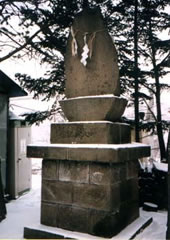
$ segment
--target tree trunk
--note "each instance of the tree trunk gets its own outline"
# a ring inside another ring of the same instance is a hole
[[[138,92],[139,88],[138,83],[138,25],[137,21],[138,15],[138,0],[135,0],[135,5],[134,22],[134,71],[135,89],[135,103],[134,101],[135,109],[135,138],[136,142],[139,142],[139,97]]]
[[[168,170],[168,217],[167,226],[166,239],[170,239],[170,127],[169,129],[168,141],[167,148],[167,154]]]
[[[166,161],[166,152],[164,140],[163,136],[162,121],[161,105],[160,96],[160,89],[159,76],[158,69],[156,64],[156,60],[155,55],[156,57],[156,52],[153,39],[153,34],[152,32],[151,19],[149,24],[150,28],[150,40],[152,55],[152,60],[154,75],[155,79],[156,93],[155,95],[156,99],[157,119],[157,125],[156,123],[158,139],[160,151],[160,154],[161,160],[165,159]]]

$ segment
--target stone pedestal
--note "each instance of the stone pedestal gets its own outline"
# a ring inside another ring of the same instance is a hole
[[[42,180],[41,215],[41,223],[50,226],[57,227],[73,231],[84,232],[98,236],[107,237],[111,237],[119,232],[139,216],[138,197],[138,158],[145,157],[150,154],[150,149],[147,145],[124,143],[129,141],[129,126],[125,124],[106,122],[86,123],[51,124],[51,140],[52,144],[46,145],[32,145],[28,146],[28,157],[39,157],[43,158]],[[93,143],[87,144],[90,138]],[[96,144],[97,138],[100,144]]]
[[[115,235],[139,216],[138,197],[138,158],[146,157],[150,155],[150,147],[140,144],[130,144],[130,127],[126,124],[119,123],[127,103],[126,99],[119,96],[120,92],[119,73],[118,69],[116,51],[113,42],[106,29],[99,10],[91,9],[86,9],[79,14],[75,19],[68,42],[67,51],[65,60],[66,70],[66,99],[60,102],[62,108],[66,116],[70,122],[61,124],[51,124],[51,144],[47,145],[28,146],[28,157],[36,157],[43,158],[42,183],[41,212],[41,223],[46,225],[79,232],[87,233],[98,236],[107,237],[111,237]],[[82,60],[87,63],[84,66]]]

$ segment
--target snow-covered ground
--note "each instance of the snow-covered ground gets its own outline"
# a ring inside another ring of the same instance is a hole
[[[23,239],[23,231],[24,227],[40,225],[40,200],[41,178],[41,159],[37,159],[33,161],[32,187],[32,189],[30,192],[22,196],[16,200],[13,200],[7,204],[7,218],[0,223],[0,239]],[[166,231],[167,213],[166,211],[156,212],[147,212],[140,209],[140,214],[142,218],[153,217],[153,221],[144,231],[137,235],[135,239],[146,240],[153,240],[157,239],[161,240],[166,239],[165,237]],[[102,239],[97,237],[84,234],[76,233],[59,229],[58,230],[57,233],[63,235],[83,240],[88,239]],[[137,231],[137,222],[132,224],[124,230],[116,237],[112,238],[112,240],[124,240],[129,239],[129,232],[135,229],[135,227]],[[54,232],[58,229],[51,228]],[[49,227],[45,227],[46,230],[50,229]]]
[[[39,175],[32,175],[32,190],[28,193],[24,195],[16,200],[13,200],[6,204],[7,210],[7,216],[5,220],[3,220],[0,224],[0,238],[3,239],[19,239],[23,238],[23,228],[26,226],[31,223],[36,223],[40,218],[40,192],[41,176]]]

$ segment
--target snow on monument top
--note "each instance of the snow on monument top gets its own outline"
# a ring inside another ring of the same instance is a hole
[[[111,38],[104,24],[102,16],[99,9],[91,9],[87,8],[78,14],[75,18],[73,24],[71,28],[70,34],[67,45],[67,49],[65,59],[66,85],[66,97],[69,98],[82,96],[86,96],[108,94],[113,94],[119,97],[120,93],[119,72],[117,61],[117,56],[115,47]]]

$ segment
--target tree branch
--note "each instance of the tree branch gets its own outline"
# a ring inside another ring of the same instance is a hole
[[[8,30],[8,33],[3,31],[3,27],[0,31],[1,33],[8,37],[11,41],[15,43],[21,47],[21,44],[14,39],[8,34],[9,32]],[[12,34],[13,36],[13,33],[9,33]]]
[[[4,61],[16,54],[18,52],[22,50],[29,44],[30,44],[30,43],[42,30],[43,29],[39,29],[38,31],[33,34],[30,38],[28,38],[24,44],[12,51],[6,55],[0,58],[0,62]]]
[[[166,63],[170,61],[170,53],[166,54],[168,55],[156,66],[159,67],[164,66],[165,63],[167,66],[168,68],[168,64],[166,64]]]
[[[145,103],[148,109],[152,115],[155,121],[156,123],[157,121],[157,119],[154,113],[151,108],[147,102],[145,98],[143,98],[143,100]]]

